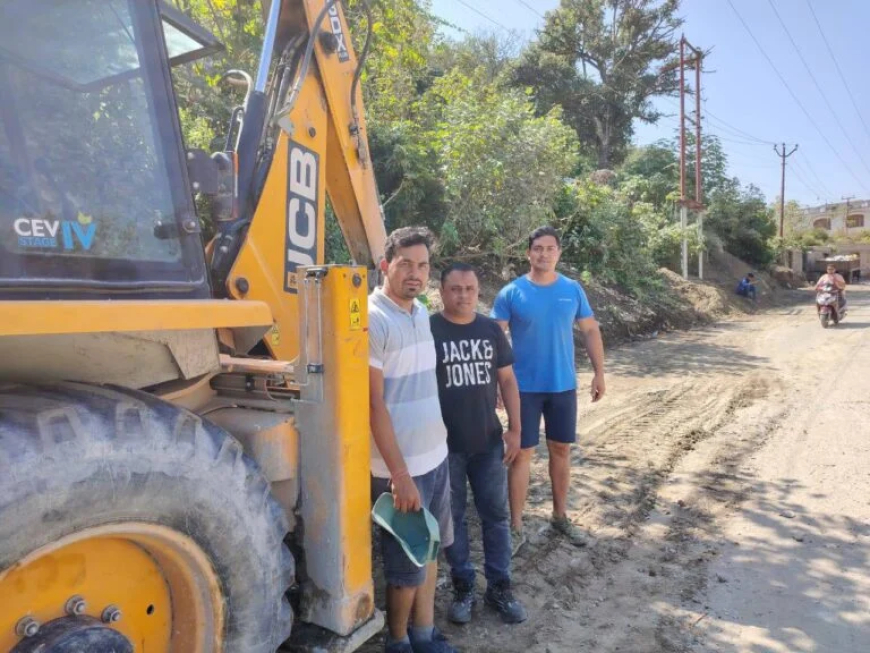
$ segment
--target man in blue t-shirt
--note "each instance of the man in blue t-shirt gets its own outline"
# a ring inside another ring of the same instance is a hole
[[[522,525],[522,515],[527,496],[532,455],[539,442],[540,423],[543,416],[549,454],[549,466],[553,497],[552,528],[579,546],[585,544],[583,533],[567,518],[567,501],[571,468],[571,444],[576,441],[577,395],[573,326],[576,322],[582,334],[594,372],[591,388],[592,402],[600,400],[605,392],[603,340],[596,319],[580,284],[555,272],[562,251],[559,235],[552,227],[541,227],[530,234],[527,254],[530,264],[530,273],[517,279],[501,290],[495,301],[491,315],[504,328],[509,328],[515,356],[514,367],[519,386],[521,403],[521,451],[509,469],[509,498],[514,548],[515,552],[525,541]]]

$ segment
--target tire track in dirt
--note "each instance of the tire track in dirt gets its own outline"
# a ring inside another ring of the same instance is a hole
[[[514,582],[517,595],[526,603],[531,619],[518,627],[504,627],[491,612],[480,610],[471,627],[446,627],[451,639],[461,650],[488,652],[536,651],[557,653],[583,651],[677,652],[674,633],[685,629],[680,615],[671,610],[650,609],[665,595],[673,602],[686,600],[698,590],[698,558],[705,563],[711,554],[694,551],[696,537],[713,519],[702,512],[672,511],[648,534],[647,523],[660,500],[660,492],[682,460],[715,435],[728,431],[736,416],[767,396],[769,384],[758,375],[721,384],[721,380],[684,382],[627,397],[614,412],[580,427],[583,450],[576,455],[573,483],[572,517],[590,531],[593,540],[587,548],[579,549],[551,535],[547,527],[550,499],[545,446],[534,466],[527,522],[533,539],[514,560]],[[449,584],[444,569],[438,603],[442,615],[449,604]],[[478,567],[482,567],[482,552],[478,541],[474,553]],[[472,532],[476,532],[477,520],[472,514]]]

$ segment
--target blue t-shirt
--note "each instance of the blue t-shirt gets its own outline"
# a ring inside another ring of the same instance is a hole
[[[594,314],[582,287],[578,282],[559,275],[555,282],[546,286],[536,285],[525,276],[517,279],[502,289],[496,298],[491,314],[491,318],[509,323],[515,359],[514,369],[521,392],[563,392],[576,389],[573,326],[575,320],[591,318]]]

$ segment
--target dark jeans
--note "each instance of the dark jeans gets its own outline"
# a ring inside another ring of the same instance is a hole
[[[467,488],[470,483],[476,508],[482,525],[485,564],[484,573],[489,584],[510,579],[511,544],[507,495],[507,471],[503,463],[504,444],[499,439],[488,452],[472,455],[450,453],[451,498],[454,529],[454,544],[445,549],[445,556],[451,567],[454,580],[462,580],[473,584],[475,577],[475,569],[470,560],[469,535],[466,517]]]

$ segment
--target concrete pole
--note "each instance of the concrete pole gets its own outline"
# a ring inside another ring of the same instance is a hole
[[[682,266],[681,264],[682,275],[684,279],[688,279],[688,244],[686,236],[685,236],[688,224],[688,209],[684,203],[680,208],[680,221],[682,234],[683,234],[681,242],[681,250]]]
[[[704,216],[703,203],[702,180],[702,143],[701,120],[701,80],[702,54],[700,50],[695,50],[696,86],[696,105],[695,109],[696,127],[696,149],[695,170],[696,174],[695,189],[695,195],[699,243],[703,246],[703,220]],[[698,255],[698,276],[701,281],[704,277],[704,248],[699,246]]]
[[[787,152],[786,145],[784,142],[782,145],[782,152],[779,151],[778,146],[774,145],[774,149],[781,159],[781,186],[780,209],[780,214],[779,235],[780,239],[784,238],[784,218],[785,196],[785,183],[786,159],[796,152],[799,146],[796,144],[790,152]]]

